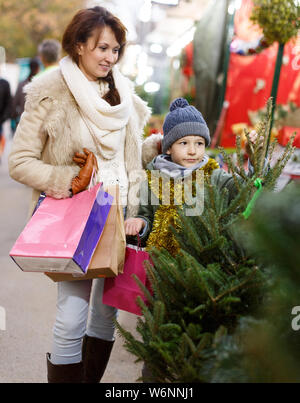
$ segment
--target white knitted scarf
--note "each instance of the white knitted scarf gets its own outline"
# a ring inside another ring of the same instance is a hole
[[[116,66],[113,67],[113,75],[116,87],[120,95],[121,101],[120,105],[112,106],[106,101],[98,96],[83,73],[70,57],[66,56],[60,62],[61,71],[68,87],[75,99],[82,117],[97,144],[97,148],[103,159],[113,159],[119,147],[119,132],[128,124],[130,117],[133,104],[132,101],[132,91],[128,79],[124,77]]]

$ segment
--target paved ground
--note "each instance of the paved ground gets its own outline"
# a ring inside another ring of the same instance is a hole
[[[56,284],[42,274],[36,273],[25,273],[20,270],[9,257],[9,252],[13,244],[23,228],[26,220],[30,189],[17,183],[9,178],[7,170],[7,156],[10,146],[9,141],[0,166],[0,254],[0,383],[46,383],[46,367],[45,354],[50,350],[52,328],[55,316],[56,304]],[[127,383],[135,383],[140,374],[141,365],[134,363],[135,357],[131,355],[123,348],[121,339],[117,336],[108,367],[103,378],[103,382],[112,383],[122,382]],[[120,311],[119,321],[125,328],[134,332],[136,321],[136,316]],[[5,309],[5,331],[3,314]]]

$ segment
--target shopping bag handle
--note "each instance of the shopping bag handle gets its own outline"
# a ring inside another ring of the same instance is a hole
[[[138,241],[137,244],[133,243],[126,243],[126,246],[129,246],[131,248],[136,250],[136,251],[145,249],[143,247],[142,249],[141,243],[141,239],[139,234],[137,232],[136,236]]]
[[[137,244],[138,248],[141,248],[141,238],[139,234],[140,233],[137,233],[137,237],[138,243]]]
[[[96,184],[96,171],[94,167],[93,166],[93,170],[92,173],[88,187],[88,191],[90,191],[92,187],[94,187]]]

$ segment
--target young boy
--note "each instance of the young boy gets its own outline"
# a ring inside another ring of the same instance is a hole
[[[182,98],[177,98],[171,103],[170,112],[166,115],[163,126],[162,153],[154,158],[147,166],[147,174],[148,180],[142,184],[140,194],[141,202],[138,215],[125,221],[125,234],[131,236],[139,234],[142,241],[147,241],[147,246],[165,247],[174,256],[177,252],[177,243],[170,230],[170,224],[179,229],[177,225],[178,211],[178,205],[187,208],[183,194],[185,190],[181,189],[180,197],[181,203],[176,200],[176,194],[178,194],[178,184],[182,183],[182,188],[186,179],[191,178],[193,185],[197,179],[197,172],[203,171],[204,177],[210,176],[212,184],[221,191],[225,186],[228,190],[230,202],[236,194],[236,189],[233,177],[219,167],[218,163],[205,154],[205,149],[210,143],[210,136],[208,127],[201,113]],[[170,204],[163,203],[164,184],[160,188],[153,175],[154,170],[158,172],[160,177],[170,186],[165,187],[170,194]],[[250,135],[251,141],[255,141],[257,135],[254,130]]]

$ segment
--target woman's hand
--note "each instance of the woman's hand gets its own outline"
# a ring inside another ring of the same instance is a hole
[[[78,175],[72,181],[71,187],[73,192],[71,193],[76,194],[86,189],[90,182],[94,170],[98,171],[98,167],[97,160],[94,154],[85,148],[84,151],[85,155],[76,153],[73,159],[81,168]]]
[[[142,229],[145,225],[145,221],[143,219],[139,218],[132,218],[134,217],[126,219],[124,224],[125,228],[125,234],[133,236],[138,234]]]
[[[87,149],[85,148],[83,148],[84,154],[77,152],[74,155],[73,160],[81,169],[86,164],[87,158],[90,153],[92,153],[94,157],[94,163],[96,171],[98,171],[98,167],[97,160],[93,153]]]

